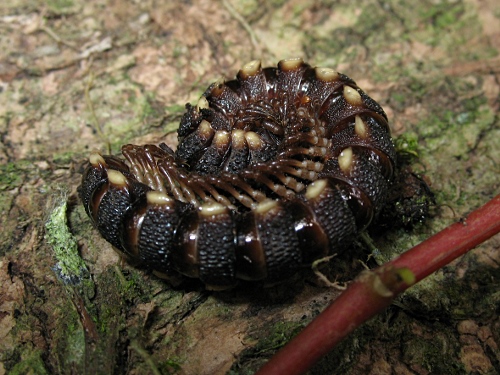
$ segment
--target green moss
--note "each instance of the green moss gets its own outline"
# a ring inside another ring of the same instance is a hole
[[[53,161],[54,163],[62,166],[66,166],[70,164],[73,160],[75,153],[72,151],[65,151],[67,152],[58,153],[53,155]]]
[[[407,132],[400,136],[394,140],[395,146],[397,153],[403,156],[406,155],[412,157],[418,157],[419,144],[418,143],[418,135],[413,132]]]
[[[465,369],[456,354],[460,351],[460,343],[454,328],[441,321],[447,318],[440,314],[447,311],[445,306],[437,312],[432,313],[424,310],[419,310],[419,304],[406,304],[407,300],[403,299],[402,304],[392,308],[391,315],[386,316],[392,321],[388,327],[385,319],[378,319],[373,323],[382,324],[384,331],[384,338],[401,346],[402,359],[404,363],[418,365],[434,374],[466,374]],[[404,311],[407,305],[412,316],[418,316],[423,317],[416,321],[408,316]],[[425,294],[432,293],[428,290]]]
[[[41,375],[50,374],[45,367],[44,362],[42,358],[43,352],[39,350],[28,349],[26,352],[27,357],[22,359],[10,369],[9,374],[12,375]]]
[[[495,115],[491,109],[485,105],[486,99],[482,94],[462,100],[457,100],[461,92],[478,89],[461,79],[451,81],[446,79],[437,89],[444,94],[440,96],[431,92],[429,97],[435,97],[437,101],[428,101],[424,104],[429,115],[420,119],[415,127],[418,131],[421,145],[419,152],[423,164],[431,172],[440,178],[433,181],[433,190],[436,196],[436,202],[439,207],[445,205],[454,208],[460,207],[461,212],[466,212],[483,204],[485,200],[484,194],[495,194],[495,185],[498,180],[498,167],[494,160],[498,160],[498,137],[495,137]],[[488,168],[466,167],[474,164],[488,165]],[[444,222],[435,224],[437,229],[450,223]]]
[[[93,302],[95,306],[95,311],[92,317],[101,340],[99,344],[104,351],[108,350],[106,346],[112,346],[116,345],[118,334],[124,329],[125,325],[124,309],[126,305],[126,301],[120,293],[120,283],[116,276],[115,272],[111,268],[100,274],[95,275],[96,283],[99,287],[99,292]]]
[[[445,108],[443,111],[433,111],[433,115],[426,119],[424,119],[420,125],[424,131],[423,137],[439,136],[443,130],[450,130],[455,131],[459,129],[462,131],[473,125],[474,122],[480,120],[485,117],[489,119],[487,123],[491,122],[488,109],[487,111],[483,105],[487,99],[481,96],[468,99],[458,103],[454,103],[454,107]],[[473,128],[477,128],[476,124]]]
[[[68,229],[66,212],[67,210],[67,203],[65,195],[60,195],[57,206],[53,209],[45,226],[45,239],[52,248],[57,261],[57,263],[54,268],[59,277],[67,284],[76,284],[80,283],[82,279],[88,275],[88,271],[85,264],[79,255],[78,250],[77,241]]]
[[[451,26],[454,26],[464,13],[464,4],[460,2],[456,2],[455,4],[446,3],[437,4],[432,7],[417,7],[417,13],[421,19],[427,23],[427,24],[443,28]]]
[[[10,190],[20,186],[23,180],[24,174],[18,171],[14,163],[8,163],[5,165],[0,166],[0,191],[5,190]]]
[[[71,308],[71,314],[68,314],[68,311],[65,312],[64,329],[58,328],[63,336],[61,341],[60,341],[58,353],[61,361],[65,366],[73,364],[76,367],[81,366],[85,361],[85,353],[86,347],[85,334],[75,310]]]
[[[471,41],[482,36],[482,25],[473,7],[462,1],[437,3],[430,0],[422,0],[417,7],[409,7],[406,2],[399,0],[385,1],[383,7],[378,4],[366,4],[362,8],[353,3],[345,3],[335,4],[336,19],[340,19],[339,23],[326,24],[306,30],[303,39],[304,50],[309,51],[317,62],[326,61],[330,66],[345,62],[351,65],[353,70],[357,68],[354,62],[368,57],[372,63],[366,73],[376,82],[409,82],[411,93],[408,97],[414,100],[430,83],[424,83],[415,88],[415,83],[428,79],[442,58],[440,54],[427,53],[420,59],[416,58],[410,59],[405,48],[413,48],[410,44],[400,51],[393,49],[395,45],[404,45],[404,41],[415,42],[452,55],[454,61],[468,61],[489,58],[499,55],[497,50],[485,48],[474,48]],[[346,72],[355,79],[364,73]],[[395,97],[396,101],[406,101],[405,96]],[[332,20],[328,17],[324,17],[325,23]]]
[[[165,110],[169,116],[175,116],[180,118],[185,111],[185,105],[175,104],[168,106],[165,109]]]
[[[53,12],[57,14],[63,14],[70,13],[75,4],[74,4],[73,0],[47,0],[46,3],[47,7]]]
[[[116,319],[116,310],[107,305],[102,305],[99,311],[99,318],[94,320],[94,322],[99,333],[103,335],[107,334],[109,332],[110,326],[109,324],[110,320]]]
[[[118,282],[117,291],[120,293],[121,297],[124,301],[149,302],[153,297],[151,293],[151,287],[145,279],[143,272],[132,268],[125,276],[121,269],[117,265],[114,269],[116,278],[115,282]]]
[[[425,148],[429,153],[438,150],[446,155],[456,155],[462,158],[467,157],[467,150],[472,149],[479,138],[481,133],[488,129],[494,119],[493,113],[483,105],[485,98],[481,96],[462,101],[457,103],[451,103],[446,107],[434,110],[431,113],[428,117],[422,119],[418,124],[419,134],[425,141]]]
[[[423,4],[414,9],[409,7],[405,10],[402,4],[398,7],[398,12],[403,16],[409,27],[407,31],[412,32],[412,39],[434,47],[440,46],[439,48],[454,54],[455,58],[466,60],[471,59],[471,52],[470,48],[465,48],[470,40],[481,34],[481,25],[475,13],[461,1],[453,2],[433,3],[429,1],[424,1],[429,4]]]
[[[403,352],[404,354],[404,363],[417,364],[428,371],[437,374],[442,374],[457,375],[466,374],[463,364],[454,357],[450,351],[448,338],[438,337],[434,336],[432,340],[422,337],[414,336],[411,340],[407,341]]]
[[[14,199],[14,196],[10,194],[6,193],[2,194],[0,194],[0,214],[4,218],[0,220],[0,222],[3,222],[11,206]],[[1,237],[3,235],[1,234],[0,234]],[[5,237],[5,232],[4,235]]]
[[[0,166],[0,191],[11,190],[20,187],[25,180],[26,174],[36,169],[33,164],[33,163],[27,160],[20,160],[14,163],[10,162]]]
[[[155,100],[153,94],[148,94],[143,96],[141,100],[137,103],[140,107],[140,115],[143,120],[149,117],[158,117],[162,114],[158,112],[163,112],[163,105],[159,106]]]
[[[29,340],[19,342],[13,357],[15,363],[8,373],[12,374],[45,374],[50,372],[45,369],[45,363],[50,364],[53,373],[62,374],[68,372],[63,369],[72,368],[74,373],[83,373],[85,357],[86,343],[84,330],[80,323],[80,318],[70,299],[58,300],[59,304],[55,305],[48,299],[38,297],[30,301],[31,309],[17,318],[14,330],[18,337],[43,334],[40,330],[41,318],[46,316],[42,309],[50,310],[51,327],[50,332],[51,342],[50,353],[44,352],[40,353]],[[63,293],[64,297],[70,295]]]

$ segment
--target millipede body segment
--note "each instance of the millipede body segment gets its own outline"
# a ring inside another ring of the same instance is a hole
[[[277,68],[262,68],[258,60],[244,65],[234,80],[212,83],[195,106],[188,104],[178,130],[179,144],[175,152],[165,145],[123,145],[121,158],[92,153],[82,180],[80,195],[87,213],[103,237],[122,253],[156,271],[170,275],[178,273],[201,279],[209,288],[220,289],[231,287],[241,280],[275,282],[293,275],[298,268],[330,253],[342,250],[357,232],[368,226],[384,205],[386,193],[393,173],[395,154],[386,115],[380,106],[368,96],[347,76],[327,68],[314,68],[297,58],[279,61]]]

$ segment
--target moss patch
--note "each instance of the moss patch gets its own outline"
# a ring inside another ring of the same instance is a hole
[[[47,242],[52,248],[57,261],[54,269],[63,282],[69,284],[76,284],[80,282],[84,276],[88,274],[87,267],[79,255],[78,250],[77,241],[68,229],[66,212],[67,210],[67,203],[66,198],[62,196],[57,206],[53,209],[45,226],[46,230],[45,238]]]
[[[21,356],[22,359],[10,369],[9,374],[12,375],[44,375],[50,373],[46,368],[43,361],[42,357],[43,353],[38,350],[33,350],[31,349],[26,351],[26,357]]]

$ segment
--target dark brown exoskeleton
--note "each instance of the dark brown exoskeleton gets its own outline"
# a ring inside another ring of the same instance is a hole
[[[166,145],[122,146],[124,159],[93,153],[83,177],[80,193],[86,211],[103,237],[117,249],[154,270],[168,274],[176,273],[199,278],[210,288],[221,289],[235,285],[238,279],[275,282],[294,274],[298,268],[326,255],[343,249],[355,233],[368,226],[384,205],[386,192],[393,172],[395,153],[386,116],[382,108],[346,76],[327,68],[314,68],[297,58],[280,61],[277,68],[262,68],[259,61],[250,62],[240,70],[235,80],[213,83],[194,107],[188,104],[178,131],[179,144],[175,153]]]

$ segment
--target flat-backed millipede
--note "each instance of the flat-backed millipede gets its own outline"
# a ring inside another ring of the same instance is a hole
[[[386,115],[380,106],[360,89],[352,79],[331,69],[312,67],[299,58],[281,60],[276,68],[261,68],[260,61],[253,61],[243,66],[234,80],[216,82],[209,86],[196,105],[187,105],[178,130],[179,144],[175,152],[165,144],[137,146],[129,144],[122,147],[123,158],[92,153],[83,176],[80,194],[87,213],[103,237],[126,256],[158,272],[169,275],[180,274],[200,279],[209,288],[222,289],[234,286],[239,279],[274,283],[290,276],[301,267],[329,254],[346,248],[356,233],[368,226],[383,207],[395,164],[395,154]]]

